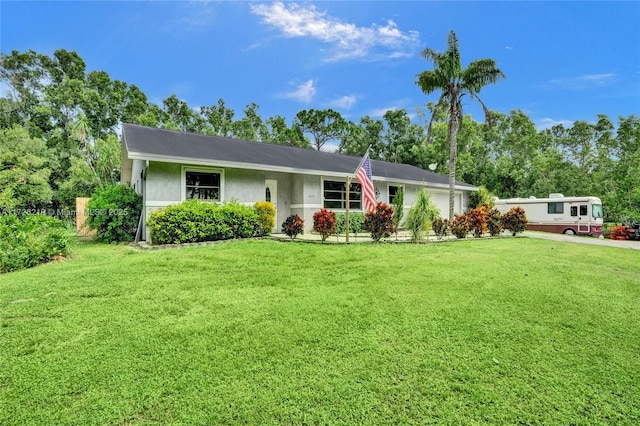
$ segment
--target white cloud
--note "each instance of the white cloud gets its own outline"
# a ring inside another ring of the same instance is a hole
[[[389,106],[391,107],[386,107],[374,109],[370,111],[368,115],[373,118],[382,118],[387,111],[394,111],[402,108],[395,106]]]
[[[536,127],[539,130],[549,129],[557,125],[561,125],[565,127],[570,127],[573,125],[573,121],[567,120],[554,120],[548,117],[537,120]]]
[[[313,80],[309,80],[304,83],[298,86],[295,91],[284,93],[282,97],[295,100],[302,103],[310,103],[312,99],[316,92]]]
[[[590,74],[567,78],[562,78],[550,80],[549,83],[572,89],[582,89],[594,87],[603,87],[612,83],[616,76],[616,73],[602,73],[600,74]]]
[[[354,58],[378,58],[401,57],[411,55],[417,47],[419,42],[419,33],[415,31],[402,32],[392,20],[388,20],[385,26],[373,24],[369,27],[359,27],[351,23],[346,23],[319,10],[314,5],[307,5],[301,6],[295,3],[274,2],[264,4],[252,5],[251,9],[254,14],[261,16],[264,22],[278,29],[287,37],[307,37],[319,40],[331,46],[331,54],[326,60],[333,61]]]
[[[330,106],[335,108],[339,108],[347,110],[350,110],[353,105],[357,102],[357,97],[354,95],[350,95],[346,96],[343,96],[339,98],[335,99],[329,103]]]
[[[182,29],[189,30],[199,30],[209,28],[214,23],[215,17],[213,8],[209,6],[208,1],[191,1],[184,3],[183,14],[179,18],[177,23]]]

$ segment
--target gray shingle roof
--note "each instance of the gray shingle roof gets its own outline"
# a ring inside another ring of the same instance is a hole
[[[266,169],[272,167],[277,170],[290,169],[335,175],[346,175],[354,173],[362,158],[287,146],[215,136],[160,129],[130,124],[123,124],[123,139],[129,158],[147,159],[158,161],[179,161],[187,164],[204,162],[214,164],[218,162],[223,164],[236,163],[241,169],[253,165],[257,168]],[[372,173],[375,179],[411,181],[442,185],[448,184],[448,177],[409,165],[372,160]],[[475,189],[473,185],[457,182],[456,186]]]

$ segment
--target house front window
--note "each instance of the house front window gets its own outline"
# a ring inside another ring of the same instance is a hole
[[[393,204],[396,196],[399,190],[403,190],[405,189],[401,186],[388,185],[388,204],[391,205]]]
[[[221,175],[217,172],[193,171],[186,170],[185,175],[186,188],[185,197],[187,199],[195,199],[211,201],[221,201],[220,191],[221,187]]]
[[[335,181],[325,180],[323,184],[323,206],[327,209],[346,209],[346,183],[343,181]],[[352,182],[350,185],[349,198],[349,208],[355,210],[362,210],[361,193],[361,187],[359,183]]]

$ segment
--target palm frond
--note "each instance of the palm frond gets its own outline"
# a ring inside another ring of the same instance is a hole
[[[471,62],[467,68],[463,71],[462,80],[463,87],[470,92],[477,93],[485,86],[489,84],[494,84],[501,79],[506,79],[506,77],[502,71],[497,67],[495,61],[491,59],[479,59]]]
[[[447,99],[443,93],[439,99],[432,112],[427,129],[427,133],[425,141],[425,146],[430,142],[432,133],[432,124],[436,115],[439,111],[446,110],[449,103]]]

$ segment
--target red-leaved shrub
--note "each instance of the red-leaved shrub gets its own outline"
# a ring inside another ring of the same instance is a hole
[[[317,232],[321,235],[322,242],[324,242],[328,236],[336,232],[336,216],[334,212],[323,208],[319,212],[314,213],[313,218],[314,223],[313,230]]]
[[[381,202],[376,205],[376,210],[372,212],[367,212],[365,215],[364,226],[371,234],[372,239],[377,242],[384,237],[388,237],[393,231],[394,211],[393,207]]]

